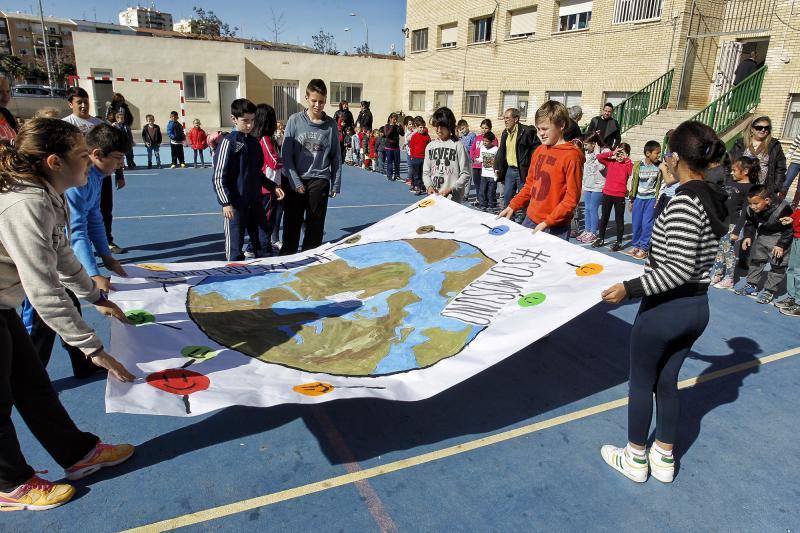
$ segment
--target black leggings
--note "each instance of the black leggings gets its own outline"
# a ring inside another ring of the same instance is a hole
[[[0,310],[0,491],[7,491],[27,481],[35,473],[23,456],[11,417],[12,406],[16,406],[18,412],[35,437],[60,466],[68,468],[90,452],[98,442],[98,438],[90,433],[81,432],[75,425],[61,403],[19,317],[13,309]]]
[[[622,242],[624,231],[624,223],[625,197],[616,197],[603,194],[601,202],[601,218],[599,224],[599,231],[598,238],[602,240],[605,239],[606,227],[610,218],[611,209],[613,205],[616,226],[617,242]]]
[[[675,444],[679,415],[679,404],[677,384],[679,371],[692,346],[704,331],[709,320],[708,294],[676,297],[667,294],[645,297],[642,301],[630,335],[630,372],[628,418],[628,441],[641,447],[647,444],[653,408],[652,396],[655,391],[657,412],[656,419],[656,439],[667,444]]]

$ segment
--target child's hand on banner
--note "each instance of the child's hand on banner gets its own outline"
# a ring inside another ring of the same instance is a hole
[[[602,292],[601,295],[604,301],[614,304],[620,303],[627,296],[627,292],[623,283],[617,283]]]
[[[135,380],[135,376],[128,371],[118,360],[103,350],[101,350],[90,357],[91,362],[107,370],[111,376],[122,382],[131,382]]]

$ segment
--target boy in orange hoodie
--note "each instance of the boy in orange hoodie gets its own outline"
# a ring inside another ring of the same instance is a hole
[[[563,104],[553,101],[547,101],[536,111],[535,120],[538,135],[542,142],[533,154],[524,187],[498,216],[511,219],[515,212],[528,204],[524,226],[533,228],[533,233],[544,231],[565,240],[569,240],[571,220],[581,195],[581,187],[583,175],[584,153],[572,143],[565,140],[563,135],[565,127],[569,122],[569,116],[566,108]]]

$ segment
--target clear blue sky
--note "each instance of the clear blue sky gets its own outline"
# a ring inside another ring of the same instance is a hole
[[[284,42],[311,45],[311,36],[322,29],[334,35],[338,49],[342,51],[364,42],[364,25],[360,18],[350,17],[349,13],[354,11],[364,17],[368,26],[371,49],[376,52],[387,53],[392,42],[399,53],[404,51],[404,37],[401,30],[405,22],[405,10],[406,4],[404,0],[300,0],[289,2],[285,0],[227,0],[223,2],[215,1],[160,0],[155,2],[155,8],[172,14],[174,19],[189,18],[194,5],[213,11],[227,24],[240,27],[238,35],[272,40],[270,7],[274,8],[276,14],[284,13],[285,28],[279,39]],[[118,12],[135,3],[118,0],[111,0],[104,2],[81,2],[73,0],[43,0],[45,15],[69,18],[95,20],[118,23]],[[38,12],[38,3],[34,0],[5,0],[1,9],[11,11]],[[141,5],[150,7],[150,1],[140,0]],[[343,30],[350,27],[349,33]]]

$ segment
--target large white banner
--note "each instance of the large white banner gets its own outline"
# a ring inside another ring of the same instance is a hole
[[[111,296],[137,325],[112,324],[110,351],[138,377],[134,384],[108,379],[105,407],[110,412],[192,416],[233,405],[269,406],[287,403],[315,403],[344,398],[371,397],[405,401],[426,399],[496,364],[600,302],[600,291],[614,283],[640,275],[641,267],[581,247],[465,207],[438,196],[430,196],[350,237],[295,256],[259,259],[230,265],[223,262],[148,264],[126,267],[131,277],[112,279],[118,290]]]

